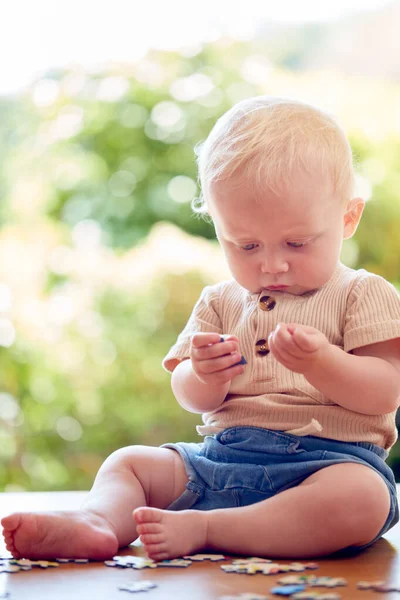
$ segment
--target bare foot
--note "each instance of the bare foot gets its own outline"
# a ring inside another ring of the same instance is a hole
[[[14,513],[2,519],[3,533],[7,548],[15,558],[45,559],[50,558],[90,558],[100,560],[112,557],[118,549],[118,542],[116,536],[107,521],[101,517],[88,512],[80,511],[37,513]]]
[[[149,558],[158,561],[183,556],[207,547],[207,514],[201,511],[191,510],[185,510],[177,512],[147,507],[140,507],[134,510],[133,515],[137,525],[137,532]]]

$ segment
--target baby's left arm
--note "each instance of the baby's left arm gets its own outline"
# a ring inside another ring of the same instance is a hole
[[[269,336],[269,348],[277,360],[290,370],[303,374],[310,383],[331,400],[339,405],[359,413],[372,415],[385,414],[395,411],[400,404],[400,338],[372,344],[355,349],[349,353],[331,344],[323,334],[315,328],[296,324],[280,324]]]

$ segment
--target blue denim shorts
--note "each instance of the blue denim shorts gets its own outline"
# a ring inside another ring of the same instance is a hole
[[[231,427],[213,436],[205,436],[203,443],[189,443],[181,442],[164,444],[163,447],[176,450],[180,455],[184,463],[188,477],[187,490],[168,507],[169,510],[182,510],[187,509],[206,510],[244,506],[265,500],[283,491],[298,485],[308,477],[320,469],[339,463],[354,462],[368,466],[376,471],[384,480],[389,490],[391,502],[388,518],[382,529],[374,540],[362,547],[357,547],[357,552],[370,545],[378,539],[398,522],[399,516],[395,479],[392,471],[385,461],[388,455],[386,450],[373,444],[364,442],[349,443],[312,436],[299,437],[288,433],[252,427]]]

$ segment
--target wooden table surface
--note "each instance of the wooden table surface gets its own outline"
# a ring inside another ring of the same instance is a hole
[[[141,593],[137,596],[146,600],[217,600],[222,596],[232,596],[251,592],[277,599],[283,597],[269,593],[281,575],[248,575],[223,572],[219,565],[227,563],[212,563],[208,562],[194,563],[187,568],[162,568],[141,570],[110,568],[99,562],[84,564],[61,564],[58,568],[36,569],[9,574],[0,572],[0,599],[3,592],[9,592],[9,600],[62,600],[67,599],[108,600],[129,598],[128,592],[118,590],[118,584],[149,579],[159,587]],[[347,587],[327,588],[313,588],[319,592],[336,592],[344,599],[360,600],[400,598],[400,593],[382,593],[358,590],[356,582],[383,580],[388,583],[400,585],[400,523],[383,538],[357,556],[346,558],[327,558],[318,560],[319,569],[305,573],[322,576],[343,577],[348,581]],[[86,492],[39,493],[0,493],[0,516],[16,511],[67,509],[78,508]],[[119,553],[144,556],[143,550],[137,545]],[[0,556],[9,556],[3,545],[0,546]],[[281,560],[277,562],[286,564],[293,561]]]

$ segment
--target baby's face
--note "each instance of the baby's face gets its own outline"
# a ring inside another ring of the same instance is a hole
[[[343,238],[345,208],[333,191],[329,181],[319,181],[303,174],[293,178],[291,185],[277,195],[267,188],[255,192],[247,185],[241,185],[239,179],[218,182],[212,185],[207,203],[210,214],[213,219],[218,239],[226,256],[231,273],[237,282],[252,293],[259,293],[263,290],[278,290],[297,295],[319,288],[331,278],[339,260]]]

